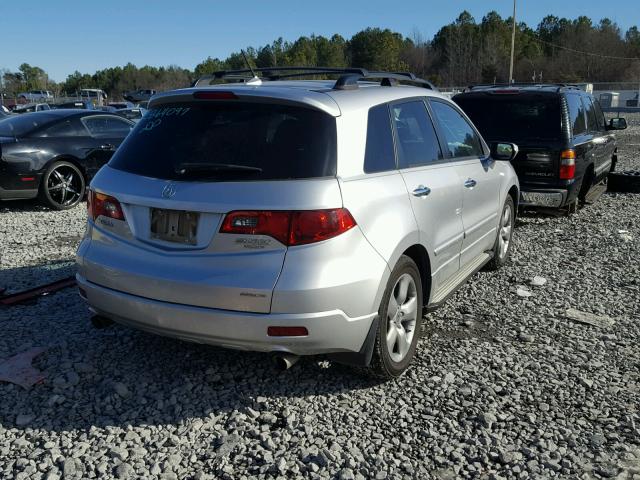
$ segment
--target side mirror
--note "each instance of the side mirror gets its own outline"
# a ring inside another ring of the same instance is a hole
[[[608,123],[607,130],[623,130],[627,128],[627,123],[625,118],[617,117],[619,118],[611,118]]]
[[[516,144],[510,143],[495,142],[491,144],[491,154],[492,158],[496,160],[509,161],[513,160],[517,156],[518,152],[518,147]]]

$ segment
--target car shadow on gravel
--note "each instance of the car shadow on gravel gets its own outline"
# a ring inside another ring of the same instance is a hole
[[[56,211],[44,205],[36,198],[32,199],[22,200],[0,200],[0,214],[6,213],[21,212],[33,213],[38,212],[46,212],[57,213]],[[86,209],[86,196],[81,203],[72,208],[82,208]]]
[[[61,259],[53,260],[45,265],[27,266],[15,268],[4,268],[1,261],[1,253],[0,256],[0,289],[4,290],[4,294],[10,294],[25,290],[48,283],[66,278],[75,274],[75,263],[73,259]]]
[[[39,212],[52,211],[52,210],[43,205],[36,199],[30,199],[28,200],[18,200],[0,201],[0,214],[6,213],[19,212]]]
[[[33,365],[45,374],[44,382],[26,390],[12,384],[0,383],[0,424],[22,428],[38,428],[52,431],[145,425],[174,425],[197,418],[212,417],[235,411],[252,417],[267,409],[278,418],[271,429],[285,426],[285,414],[269,404],[273,399],[286,398],[293,403],[318,396],[339,395],[377,386],[381,381],[361,376],[348,367],[326,361],[321,357],[303,358],[289,370],[278,371],[270,354],[235,351],[166,338],[118,325],[99,330],[91,327],[89,312],[73,287],[36,300],[34,304],[0,308],[0,325],[5,341],[0,341],[0,361],[32,347],[42,347],[47,350],[33,361]],[[0,270],[0,278],[25,277],[53,281],[49,265]],[[68,277],[68,267],[58,271]]]
[[[558,209],[529,209],[525,210],[520,210],[517,217],[516,222],[516,226],[522,224],[517,221],[523,219],[552,219],[565,217],[567,216],[565,211]]]

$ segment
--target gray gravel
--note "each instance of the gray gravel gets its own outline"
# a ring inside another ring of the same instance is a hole
[[[46,374],[46,382],[27,391],[11,384],[0,384],[0,478],[32,479],[103,478],[203,479],[208,478],[461,478],[640,478],[640,261],[640,195],[608,194],[570,219],[528,214],[518,220],[513,261],[499,273],[479,273],[441,309],[429,317],[413,368],[396,382],[380,383],[356,376],[348,369],[316,358],[302,361],[286,372],[275,372],[267,355],[229,351],[167,339],[121,327],[97,331],[89,326],[87,310],[72,288],[39,300],[36,304],[0,310],[0,360],[37,345],[48,350],[33,363]],[[0,204],[0,284],[16,290],[71,274],[74,249],[84,229],[84,205],[65,213],[46,211],[29,202]],[[640,168],[640,116],[627,116],[632,127],[621,135],[620,168]],[[566,318],[566,310],[572,308],[615,321],[599,327]]]

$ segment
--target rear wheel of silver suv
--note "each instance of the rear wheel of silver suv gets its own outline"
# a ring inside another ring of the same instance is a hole
[[[411,258],[402,256],[391,273],[378,313],[379,321],[370,370],[373,375],[385,378],[394,378],[400,376],[407,368],[414,357],[421,330],[423,300],[421,278],[418,268]]]

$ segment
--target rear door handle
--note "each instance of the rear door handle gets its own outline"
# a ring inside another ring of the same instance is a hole
[[[476,186],[477,184],[477,182],[475,180],[471,179],[467,179],[464,184],[465,187],[468,188],[472,188]]]
[[[114,145],[110,144],[103,144],[102,146],[101,144],[99,148],[102,150],[113,150],[115,149]]]
[[[417,197],[424,197],[430,194],[431,190],[431,189],[423,185],[419,185],[416,189],[413,190],[412,194]]]

